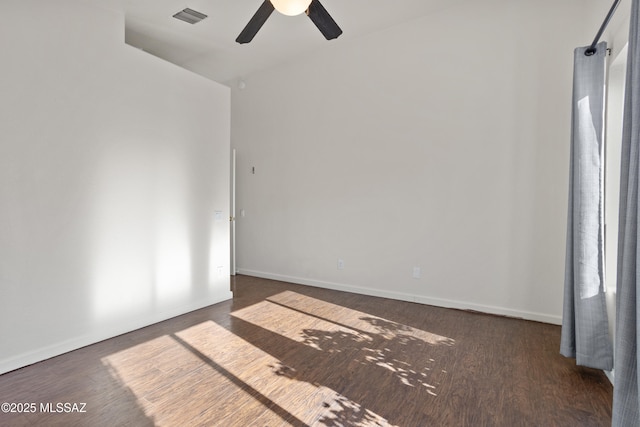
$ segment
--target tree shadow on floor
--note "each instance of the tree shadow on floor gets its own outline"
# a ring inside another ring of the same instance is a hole
[[[343,328],[331,331],[316,329],[305,329],[301,331],[302,344],[306,347],[305,360],[302,364],[297,357],[290,357],[290,351],[277,351],[275,355],[281,362],[272,368],[274,374],[298,381],[304,381],[320,387],[328,387],[337,393],[335,399],[325,402],[325,406],[331,412],[331,416],[324,416],[317,422],[327,426],[364,426],[387,425],[398,416],[398,403],[392,396],[403,395],[409,400],[426,404],[428,399],[437,396],[438,386],[447,374],[439,360],[444,360],[447,348],[454,346],[453,340],[445,339],[435,345],[412,335],[416,330],[401,324],[374,317],[360,317],[377,328],[380,333],[365,332]],[[270,339],[265,351],[273,351],[275,341],[284,339],[275,334]],[[253,344],[265,349],[264,343],[254,341]]]

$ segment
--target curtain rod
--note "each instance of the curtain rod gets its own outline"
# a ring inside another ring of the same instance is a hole
[[[621,0],[614,0],[614,2],[598,32],[596,35],[594,40],[588,49],[586,49],[585,54],[587,56],[591,56],[595,54],[597,49],[596,50],[596,46],[599,40],[616,10]]]

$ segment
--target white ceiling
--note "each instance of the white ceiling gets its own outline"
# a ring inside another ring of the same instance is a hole
[[[287,17],[275,11],[250,44],[236,44],[235,39],[261,4],[263,0],[87,0],[123,12],[126,24],[126,42],[147,52],[220,82],[228,83],[254,72],[277,64],[301,54],[320,49],[330,49],[335,46],[383,29],[409,21],[461,3],[465,0],[321,0],[323,5],[342,29],[343,33],[337,40],[327,41],[306,15]],[[209,15],[206,19],[194,25],[175,19],[172,15],[187,7]]]

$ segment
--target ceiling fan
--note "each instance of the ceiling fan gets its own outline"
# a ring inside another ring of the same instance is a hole
[[[236,40],[239,44],[249,43],[254,37],[272,13],[274,9],[285,15],[294,16],[305,12],[327,40],[335,39],[343,33],[340,28],[318,0],[265,0],[239,35]]]

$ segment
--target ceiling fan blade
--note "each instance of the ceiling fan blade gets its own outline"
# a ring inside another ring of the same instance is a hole
[[[342,31],[337,24],[318,0],[313,0],[309,6],[307,13],[309,17],[321,32],[327,40],[335,39],[342,34]]]
[[[274,7],[269,0],[265,0],[236,39],[236,42],[241,43],[239,44],[249,43],[254,37],[272,13],[274,11]]]

